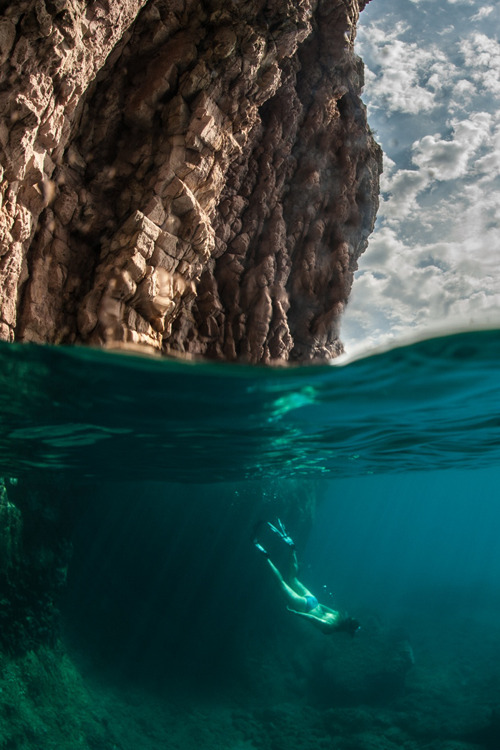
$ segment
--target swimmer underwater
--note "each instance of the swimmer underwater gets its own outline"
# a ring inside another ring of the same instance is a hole
[[[276,526],[267,521],[268,527],[283,540],[290,550],[290,559],[286,579],[270,558],[269,554],[259,541],[256,535],[265,522],[259,522],[254,530],[254,538],[253,542],[257,550],[264,556],[271,571],[286,599],[288,611],[308,621],[325,634],[330,634],[338,632],[347,632],[352,636],[361,629],[357,620],[318,602],[317,598],[298,580],[298,564],[294,542],[287,533],[279,518]]]

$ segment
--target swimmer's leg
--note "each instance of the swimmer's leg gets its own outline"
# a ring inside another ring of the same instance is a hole
[[[302,597],[311,595],[310,591],[298,580],[298,570],[299,568],[295,548],[292,553],[290,558],[289,569],[289,574],[287,579],[289,586],[293,589],[295,593]]]
[[[284,579],[278,569],[268,557],[267,562],[273,574],[286,598],[288,606],[297,611],[305,611],[307,604],[305,596],[300,594],[291,587]]]

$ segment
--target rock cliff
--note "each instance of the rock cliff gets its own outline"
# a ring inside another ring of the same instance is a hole
[[[287,360],[304,361],[334,356],[340,352],[339,320],[349,294],[358,257],[364,251],[376,214],[381,154],[369,131],[360,97],[364,70],[353,49],[356,23],[365,0],[121,0],[5,0],[0,3],[0,159],[1,167],[0,264],[0,339],[137,348],[173,354],[266,363]]]

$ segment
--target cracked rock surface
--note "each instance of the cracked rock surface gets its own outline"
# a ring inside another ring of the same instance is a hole
[[[371,135],[360,96],[364,70],[353,49],[356,25],[364,0],[120,0],[9,0],[0,3],[0,339],[7,340],[84,344],[257,363],[322,360],[340,354],[339,324],[360,255],[364,250],[376,216],[381,153]]]

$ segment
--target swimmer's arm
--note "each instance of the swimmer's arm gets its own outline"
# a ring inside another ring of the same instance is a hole
[[[325,633],[329,633],[333,629],[331,624],[327,622],[321,618],[314,615],[310,613],[306,613],[295,610],[287,606],[288,611],[292,613],[297,615],[302,618],[310,621]]]
[[[321,604],[321,606],[323,610],[336,616],[338,616],[339,612],[336,610],[330,608],[323,604]]]

